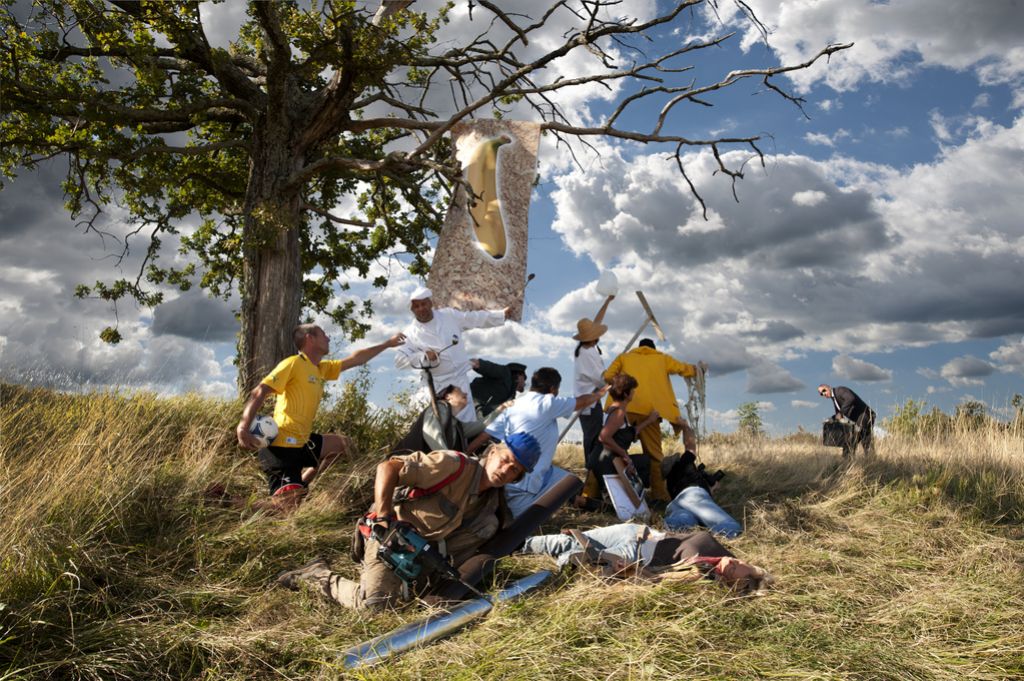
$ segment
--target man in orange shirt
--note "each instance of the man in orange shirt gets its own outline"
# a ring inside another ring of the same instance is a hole
[[[696,447],[695,435],[681,414],[670,379],[671,374],[691,378],[696,375],[697,366],[679,361],[668,355],[657,351],[651,339],[643,339],[636,348],[616,358],[605,372],[604,377],[608,382],[620,373],[626,373],[636,378],[639,384],[634,397],[629,406],[627,417],[630,423],[639,422],[654,410],[671,424],[677,436],[682,430],[686,449],[692,451]],[[661,462],[663,458],[660,419],[640,431],[639,436],[644,452],[651,458],[650,500],[667,502],[671,500],[661,470]]]

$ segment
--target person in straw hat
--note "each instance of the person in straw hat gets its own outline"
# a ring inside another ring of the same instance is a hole
[[[605,383],[603,376],[605,367],[598,341],[608,328],[602,321],[614,295],[608,295],[594,319],[582,318],[577,322],[577,332],[572,338],[579,342],[575,350],[574,369],[574,391],[576,395],[583,395],[604,387]],[[594,472],[597,458],[602,450],[598,440],[603,424],[603,413],[599,403],[581,410],[579,419],[583,435],[582,443],[585,463],[588,473],[583,493],[575,502],[577,507],[593,509],[599,504],[601,490],[600,483]]]

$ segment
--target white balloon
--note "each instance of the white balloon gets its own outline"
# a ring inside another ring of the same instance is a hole
[[[602,272],[597,283],[596,288],[597,292],[603,296],[610,296],[617,295],[619,286],[617,276],[612,272],[607,270]]]

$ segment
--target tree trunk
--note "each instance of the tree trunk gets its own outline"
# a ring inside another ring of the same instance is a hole
[[[302,160],[284,130],[254,135],[252,160],[246,198],[243,237],[244,264],[240,289],[242,302],[238,348],[238,387],[243,399],[281,359],[296,352],[292,339],[292,330],[300,322],[302,296],[301,233],[303,214],[300,195],[296,192],[286,193],[281,189],[293,171],[300,166]]]

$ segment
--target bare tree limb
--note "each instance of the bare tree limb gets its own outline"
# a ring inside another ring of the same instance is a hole
[[[689,5],[699,0],[692,0],[676,6],[673,10],[642,24],[632,25],[611,24],[599,27],[590,35],[578,33],[563,44],[532,62],[521,67],[500,81],[492,92],[482,96],[447,120],[445,124],[430,134],[409,156],[414,159],[422,154],[458,122],[491,101],[506,94],[505,90],[509,88],[523,76],[538,71],[558,58],[564,56],[577,47],[590,43],[606,35],[617,33],[641,33],[654,27],[669,22]]]
[[[496,15],[509,28],[514,32],[521,41],[524,46],[528,46],[529,42],[526,33],[515,24],[508,15],[492,3],[487,0],[477,0],[481,6],[486,8]]]
[[[361,227],[372,227],[375,223],[368,221],[358,220],[342,218],[335,216],[328,211],[310,203],[303,202],[302,207],[304,210],[308,210],[321,216],[335,223]]]

